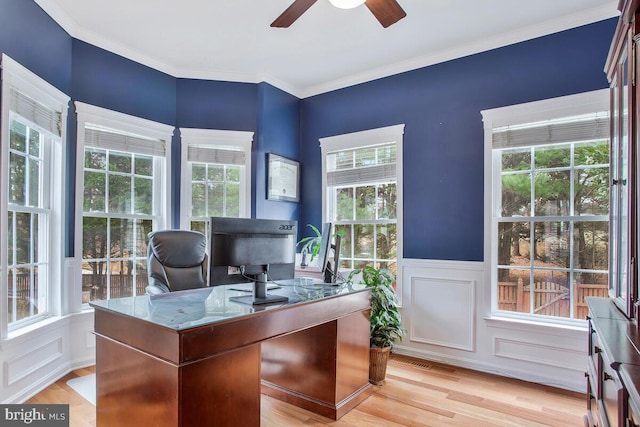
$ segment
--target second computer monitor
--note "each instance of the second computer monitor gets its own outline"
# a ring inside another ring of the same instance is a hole
[[[319,252],[318,253],[318,265],[324,276],[324,283],[336,283],[339,265],[339,256],[341,239],[339,235],[334,235],[332,223],[323,223]],[[331,242],[335,239],[334,243]]]
[[[329,255],[331,251],[331,245],[332,223],[324,223],[322,227],[322,231],[321,238],[319,245],[319,250],[317,255],[318,261],[318,266],[321,272],[325,272],[327,268],[327,264],[329,261]]]

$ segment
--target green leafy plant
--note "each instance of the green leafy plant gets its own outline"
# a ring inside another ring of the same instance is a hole
[[[306,225],[311,228],[315,235],[313,236],[308,236],[303,238],[297,242],[296,246],[300,246],[301,252],[306,252],[310,254],[309,262],[312,262],[319,252],[321,246],[322,236],[322,232],[318,228],[311,224]],[[332,237],[341,236],[345,234],[343,230],[340,230],[333,234]]]
[[[303,238],[298,242],[296,246],[300,246],[301,252],[306,252],[310,254],[310,258],[309,262],[313,261],[313,260],[317,255],[320,249],[320,246],[322,234],[320,230],[316,227],[311,224],[308,224],[315,234],[315,236],[308,236]]]
[[[354,276],[362,273],[362,281],[371,291],[370,334],[370,347],[375,348],[382,348],[392,346],[395,341],[401,339],[405,334],[399,305],[395,291],[392,285],[395,279],[392,273],[387,269],[379,269],[369,266],[365,266],[364,268],[352,271],[347,281],[352,282]]]

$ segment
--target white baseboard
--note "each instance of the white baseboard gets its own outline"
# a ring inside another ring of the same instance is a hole
[[[503,365],[494,364],[472,359],[442,354],[400,345],[394,345],[393,352],[397,354],[417,358],[422,360],[445,364],[450,366],[468,369],[477,371],[520,380],[576,392],[586,393],[586,385],[583,371],[576,371],[575,375],[559,377],[549,377],[532,374],[532,371],[519,370]]]

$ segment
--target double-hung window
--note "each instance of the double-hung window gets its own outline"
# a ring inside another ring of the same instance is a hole
[[[82,302],[144,294],[147,283],[147,234],[153,230],[166,228],[169,224],[169,172],[170,142],[173,132],[173,127],[80,103],[76,103],[78,118],[77,215],[79,223],[76,230],[76,252],[82,251],[81,275],[82,285]]]
[[[589,296],[608,296],[608,275],[609,153],[608,92],[604,90],[484,111],[487,202],[486,218],[488,222],[486,252],[490,267],[490,280],[492,292],[492,311],[501,316],[517,317],[550,322],[576,322],[569,319],[584,319],[587,311],[584,297]]]
[[[51,315],[60,314],[62,277],[61,268],[64,251],[63,206],[66,118],[69,98],[3,54],[2,59],[2,87],[0,172],[0,293],[2,299],[0,311],[3,315],[0,321],[2,338],[13,331]]]
[[[182,153],[181,178],[181,228],[199,231],[208,236],[208,218],[213,216],[234,217],[249,217],[251,206],[251,151],[253,132],[181,128]]]
[[[398,271],[397,264],[401,258],[402,156],[402,147],[404,124],[325,138],[320,139],[322,155],[323,179],[323,204],[324,220],[335,224],[335,232],[341,234],[340,267],[346,269],[360,268],[367,264],[379,268],[387,268],[397,275]]]

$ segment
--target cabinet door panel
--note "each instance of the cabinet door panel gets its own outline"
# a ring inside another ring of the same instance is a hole
[[[633,225],[630,219],[634,218],[632,204],[635,174],[632,174],[634,163],[631,146],[636,137],[632,132],[635,128],[635,108],[632,108],[631,103],[635,96],[631,79],[631,54],[629,50],[633,44],[625,42],[618,61],[616,71],[611,79],[611,100],[610,181],[610,278],[609,283],[611,296],[619,307],[630,317],[634,317],[633,308],[633,299],[636,293],[631,287],[634,282],[632,278],[631,260],[633,251],[632,246],[635,240],[632,231]]]

